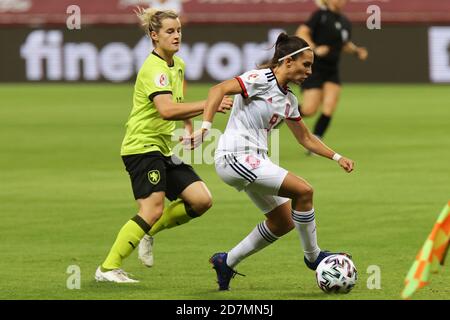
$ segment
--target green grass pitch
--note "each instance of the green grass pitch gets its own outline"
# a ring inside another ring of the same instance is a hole
[[[314,188],[319,244],[323,249],[351,251],[359,273],[359,283],[349,295],[326,295],[316,287],[314,273],[305,268],[297,234],[293,231],[273,245],[240,264],[237,269],[247,277],[236,277],[229,292],[216,291],[215,275],[207,260],[213,252],[228,250],[244,237],[263,217],[243,192],[239,193],[221,182],[211,165],[194,165],[211,190],[214,200],[213,208],[203,217],[184,226],[161,232],[155,240],[155,266],[149,269],[139,264],[136,251],[124,262],[124,269],[142,281],[135,285],[118,285],[94,282],[93,275],[96,268],[106,255],[119,229],[136,211],[129,180],[119,156],[120,145],[124,132],[124,124],[131,108],[132,84],[122,85],[31,85],[5,84],[0,86],[0,216],[0,299],[319,299],[399,299],[405,275],[443,207],[450,198],[450,91],[448,86],[414,85],[346,85],[337,111],[326,139],[327,145],[356,161],[356,171],[348,175],[333,162],[319,157],[306,157],[302,147],[298,146],[286,126],[281,127],[281,165],[308,180]],[[449,299],[450,269],[448,265],[431,278],[431,284],[414,295],[415,299]],[[77,264],[81,271],[81,289],[67,289],[67,267]],[[368,289],[369,267],[376,265],[381,270],[381,289]],[[206,98],[208,85],[192,85],[188,87],[189,101]],[[215,126],[223,129],[228,116],[217,115]],[[306,119],[310,127],[314,119]]]

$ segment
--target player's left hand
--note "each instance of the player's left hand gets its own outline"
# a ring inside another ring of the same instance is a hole
[[[205,129],[199,129],[189,136],[180,137],[180,140],[186,149],[188,149],[192,150],[196,148],[200,145],[202,144],[209,132],[209,130]]]
[[[338,162],[341,167],[347,172],[349,173],[353,171],[354,167],[354,161],[350,159],[343,157],[340,158]]]
[[[222,100],[222,101],[217,110],[217,112],[226,113],[226,111],[231,109],[233,104],[233,100],[229,97],[228,96],[224,96],[224,97]]]
[[[367,59],[368,55],[368,52],[366,48],[364,47],[358,47],[356,53],[358,58],[363,61]]]

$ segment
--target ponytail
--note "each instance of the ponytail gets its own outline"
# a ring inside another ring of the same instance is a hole
[[[285,57],[290,56],[295,60],[301,55],[303,51],[309,49],[309,44],[304,40],[296,36],[290,36],[285,33],[281,33],[278,37],[274,46],[275,47],[275,51],[274,55],[271,60],[267,63],[259,66],[259,68],[273,68],[282,64]]]

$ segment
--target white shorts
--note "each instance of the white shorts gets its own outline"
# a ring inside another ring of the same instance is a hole
[[[290,199],[278,196],[279,189],[286,176],[288,171],[271,162],[271,161],[265,153],[258,154],[256,153],[234,154],[233,153],[218,156],[215,162],[216,171],[220,177],[224,182],[240,191],[244,190],[257,207],[264,213],[268,213],[277,207]]]

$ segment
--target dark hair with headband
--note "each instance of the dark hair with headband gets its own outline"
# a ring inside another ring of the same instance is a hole
[[[301,55],[304,50],[310,49],[308,43],[304,40],[296,36],[290,36],[285,33],[281,33],[278,37],[275,46],[275,52],[273,58],[267,63],[258,67],[263,68],[273,68],[282,64],[287,57],[291,57],[295,60]]]

